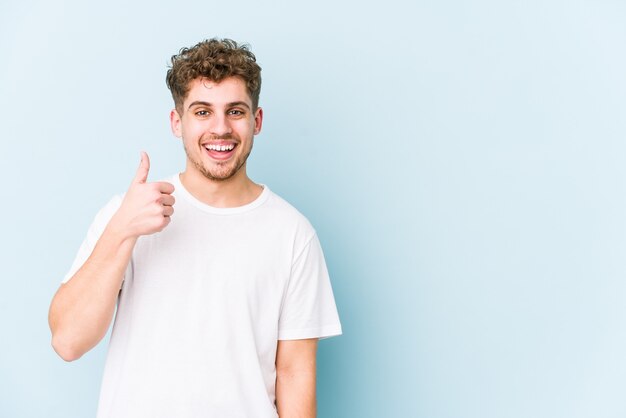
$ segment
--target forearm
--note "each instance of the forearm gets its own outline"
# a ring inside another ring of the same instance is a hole
[[[137,238],[124,236],[110,224],[102,234],[89,258],[70,280],[59,288],[52,301],[49,313],[49,323],[52,333],[52,344],[56,352],[67,361],[75,360],[95,346],[105,335],[113,316],[120,287]]]
[[[276,402],[279,418],[316,418],[316,378],[314,366],[313,369],[303,370],[298,370],[277,372],[276,389]]]

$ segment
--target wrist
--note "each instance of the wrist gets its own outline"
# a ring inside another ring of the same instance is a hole
[[[137,240],[138,236],[137,234],[133,234],[128,227],[124,226],[115,215],[114,215],[105,229],[103,233],[110,237],[114,241],[121,245],[125,242],[130,241],[134,243]]]

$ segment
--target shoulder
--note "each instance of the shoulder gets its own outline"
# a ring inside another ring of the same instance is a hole
[[[316,234],[314,227],[304,215],[290,203],[279,195],[268,189],[268,198],[264,205],[269,212],[280,221],[280,223],[286,227],[292,228],[304,239],[310,238]]]

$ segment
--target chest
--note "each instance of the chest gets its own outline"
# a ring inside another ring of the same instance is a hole
[[[172,221],[168,227],[160,233],[141,237],[138,241],[132,257],[132,276],[127,284],[143,293],[188,299],[213,297],[217,294],[236,303],[255,303],[261,300],[279,303],[289,279],[292,261],[293,239],[272,222],[243,222],[237,219],[212,218],[199,220],[191,219]]]

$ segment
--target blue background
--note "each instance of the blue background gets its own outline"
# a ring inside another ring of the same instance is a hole
[[[249,162],[252,179],[265,183],[300,209],[316,226],[326,253],[345,335],[319,343],[319,418],[377,418],[626,417],[625,191],[626,3],[619,1],[462,1],[170,2],[126,1],[89,2],[71,0],[0,2],[0,166],[1,190],[0,417],[89,417],[95,414],[106,344],[102,344],[77,362],[66,364],[50,349],[47,308],[96,211],[114,194],[125,191],[137,167],[141,149],[150,152],[153,180],[183,170],[183,149],[169,131],[168,112],[173,105],[164,81],[168,58],[182,47],[216,35],[249,42],[263,69],[264,126]]]

